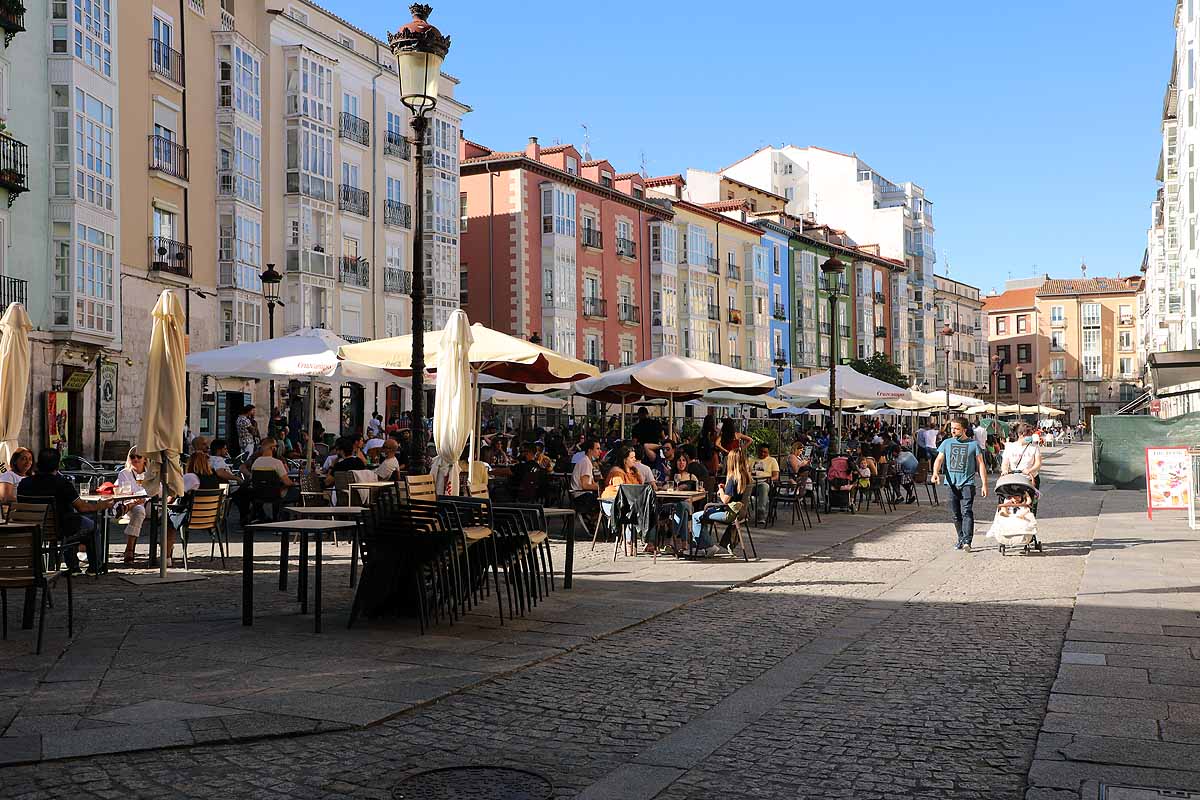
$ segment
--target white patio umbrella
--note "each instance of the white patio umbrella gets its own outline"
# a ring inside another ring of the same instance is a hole
[[[522,394],[491,389],[481,389],[481,402],[490,403],[495,406],[514,407],[524,407],[561,410],[567,406],[569,400],[542,394]]]
[[[874,403],[879,401],[888,402],[912,399],[911,390],[896,386],[861,373],[848,366],[838,364],[836,368],[836,393],[835,402],[839,407],[843,406]],[[816,400],[828,402],[829,394],[830,371],[826,371],[781,386],[778,394],[782,398]]]
[[[169,555],[167,551],[167,488],[177,497],[184,493],[180,456],[185,420],[185,372],[186,350],[184,309],[173,290],[164,290],[153,310],[153,324],[148,361],[141,429],[138,440],[140,452],[146,456],[147,470],[145,485],[148,494],[161,491],[162,504],[159,578],[166,578]]]
[[[26,399],[30,389],[31,351],[28,333],[33,328],[26,311],[20,303],[12,303],[0,320],[0,463],[7,464],[18,444],[20,434],[25,418]]]
[[[474,437],[476,406],[472,390],[472,377],[468,356],[473,340],[471,328],[466,314],[459,309],[451,313],[442,335],[437,360],[438,385],[435,394],[433,425],[433,438],[437,454],[431,466],[434,484],[441,494],[458,495],[459,458],[468,441]],[[472,474],[475,445],[473,441],[468,458],[468,475]]]
[[[624,438],[624,405],[631,400],[654,398],[667,398],[670,407],[669,420],[673,429],[674,401],[695,399],[710,391],[730,391],[738,394],[755,395],[768,394],[776,385],[771,377],[722,365],[676,355],[666,355],[608,371],[599,377],[576,381],[574,390],[579,395],[607,402],[618,402],[622,405],[621,434]]]
[[[770,411],[776,411],[789,407],[789,403],[769,395],[752,396],[720,391],[712,391],[706,393],[703,397],[689,401],[685,404],[694,406],[705,405],[732,406],[745,406],[766,409]]]

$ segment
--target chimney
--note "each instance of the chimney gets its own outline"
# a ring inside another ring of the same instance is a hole
[[[540,160],[540,147],[536,136],[530,136],[525,153],[528,158],[536,161]]]

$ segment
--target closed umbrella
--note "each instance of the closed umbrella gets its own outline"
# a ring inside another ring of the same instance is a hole
[[[439,493],[458,495],[459,458],[469,439],[473,438],[476,409],[472,389],[472,378],[468,356],[473,340],[471,328],[466,314],[459,309],[451,313],[443,331],[436,361],[437,365],[438,381],[434,404],[433,435],[436,452],[431,471]],[[469,457],[469,476],[475,448],[473,442]]]
[[[139,449],[147,458],[146,491],[151,494],[161,490],[163,506],[161,517],[160,577],[165,578],[170,555],[166,550],[167,528],[166,499],[168,487],[176,497],[185,493],[180,463],[181,444],[185,422],[185,369],[186,355],[184,310],[174,291],[164,289],[153,311],[153,325],[148,361],[141,429],[139,436]]]
[[[0,321],[0,463],[7,463],[16,447],[25,418],[25,406],[30,384],[31,355],[28,334],[32,326],[26,311],[20,303],[12,303]]]

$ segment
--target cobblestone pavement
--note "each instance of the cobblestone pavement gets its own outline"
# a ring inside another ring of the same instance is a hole
[[[0,797],[136,797],[387,798],[400,779],[431,767],[492,764],[521,767],[548,777],[558,798],[929,798],[1021,799],[1103,494],[1084,484],[1091,451],[1081,444],[1048,458],[1042,520],[1046,554],[1003,557],[980,536],[971,555],[954,551],[945,508],[928,509],[774,572],[748,585],[711,595],[513,672],[501,674],[367,728],[265,741],[107,756],[0,769]],[[981,500],[979,530],[985,530],[994,505]]]

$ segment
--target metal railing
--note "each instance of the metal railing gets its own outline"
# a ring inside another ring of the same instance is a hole
[[[735,264],[727,262],[727,277],[732,280],[741,281],[741,270],[739,266]]]
[[[884,326],[876,326],[874,333],[875,338],[880,339],[887,339],[887,328]]]
[[[742,356],[738,355],[730,355],[730,366],[736,369],[741,369],[743,364]]]
[[[743,324],[743,314],[741,310],[736,308],[727,308],[727,315],[729,324],[739,325]]]
[[[182,180],[188,180],[188,149],[168,138],[156,135],[149,135],[149,168],[172,176]]]
[[[586,358],[585,362],[597,368],[602,373],[608,371],[610,363],[603,359],[595,358]]]
[[[148,240],[149,248],[149,261],[151,270],[190,278],[192,274],[192,249],[190,245],[167,238],[151,236]]]
[[[636,258],[636,244],[633,240],[617,237],[616,240],[616,249],[617,255],[621,257]]]
[[[28,306],[28,284],[26,280],[5,276],[0,276],[0,316],[13,303],[20,303],[24,306]]]
[[[787,319],[786,307],[782,302],[773,303],[773,316],[776,320],[780,320],[782,321]]]
[[[603,245],[603,238],[602,233],[599,229],[583,227],[582,232],[582,246],[598,249],[602,249]]]
[[[411,293],[413,282],[413,274],[409,271],[392,267],[386,267],[384,271],[384,291],[389,293],[402,294],[406,295]]]
[[[705,259],[708,272],[714,275],[719,275],[719,261],[714,257],[707,257]]]
[[[606,300],[601,298],[584,296],[582,305],[583,315],[589,317],[607,318],[607,309]]]
[[[618,318],[620,322],[637,324],[640,323],[640,307],[634,304],[618,302]]]
[[[720,310],[718,304],[708,304],[707,309],[707,318],[712,321],[720,321]]]
[[[183,55],[172,48],[166,43],[156,38],[150,38],[150,66],[151,72],[162,76],[180,86],[185,85]]]
[[[773,362],[777,366],[781,364],[786,367],[789,362],[788,353],[783,349],[775,350]]]
[[[720,364],[720,356],[719,352],[715,351],[708,351],[708,361],[715,364]]]
[[[339,194],[339,210],[348,211],[357,215],[365,217],[369,217],[369,206],[370,196],[369,192],[353,186],[341,184]]]
[[[368,147],[370,143],[370,122],[347,112],[341,112],[339,120],[339,131],[341,138],[355,142]]]
[[[0,185],[9,190],[10,193],[19,193],[28,190],[28,147],[23,143],[9,136],[0,134]]]
[[[339,262],[339,279],[341,283],[368,289],[370,285],[370,266],[368,262],[360,257],[350,256],[342,256]]]
[[[385,131],[384,150],[385,156],[390,156],[398,158],[402,160],[409,160],[411,157],[411,146],[409,141],[404,134],[398,131],[389,130]]]
[[[0,29],[5,30],[5,44],[6,47],[16,33],[25,31],[24,21],[25,7],[23,3],[12,0],[6,0],[0,4]]]
[[[882,292],[874,292],[874,301],[878,303],[885,303],[885,294]]]
[[[410,228],[411,226],[411,208],[409,204],[393,200],[386,200],[384,208],[384,224]]]
[[[819,322],[818,326],[818,330],[820,334],[827,335],[831,335],[832,331],[832,327],[831,323],[827,322]]]
[[[839,325],[839,335],[844,338],[848,339],[851,334],[851,330],[849,325]]]

